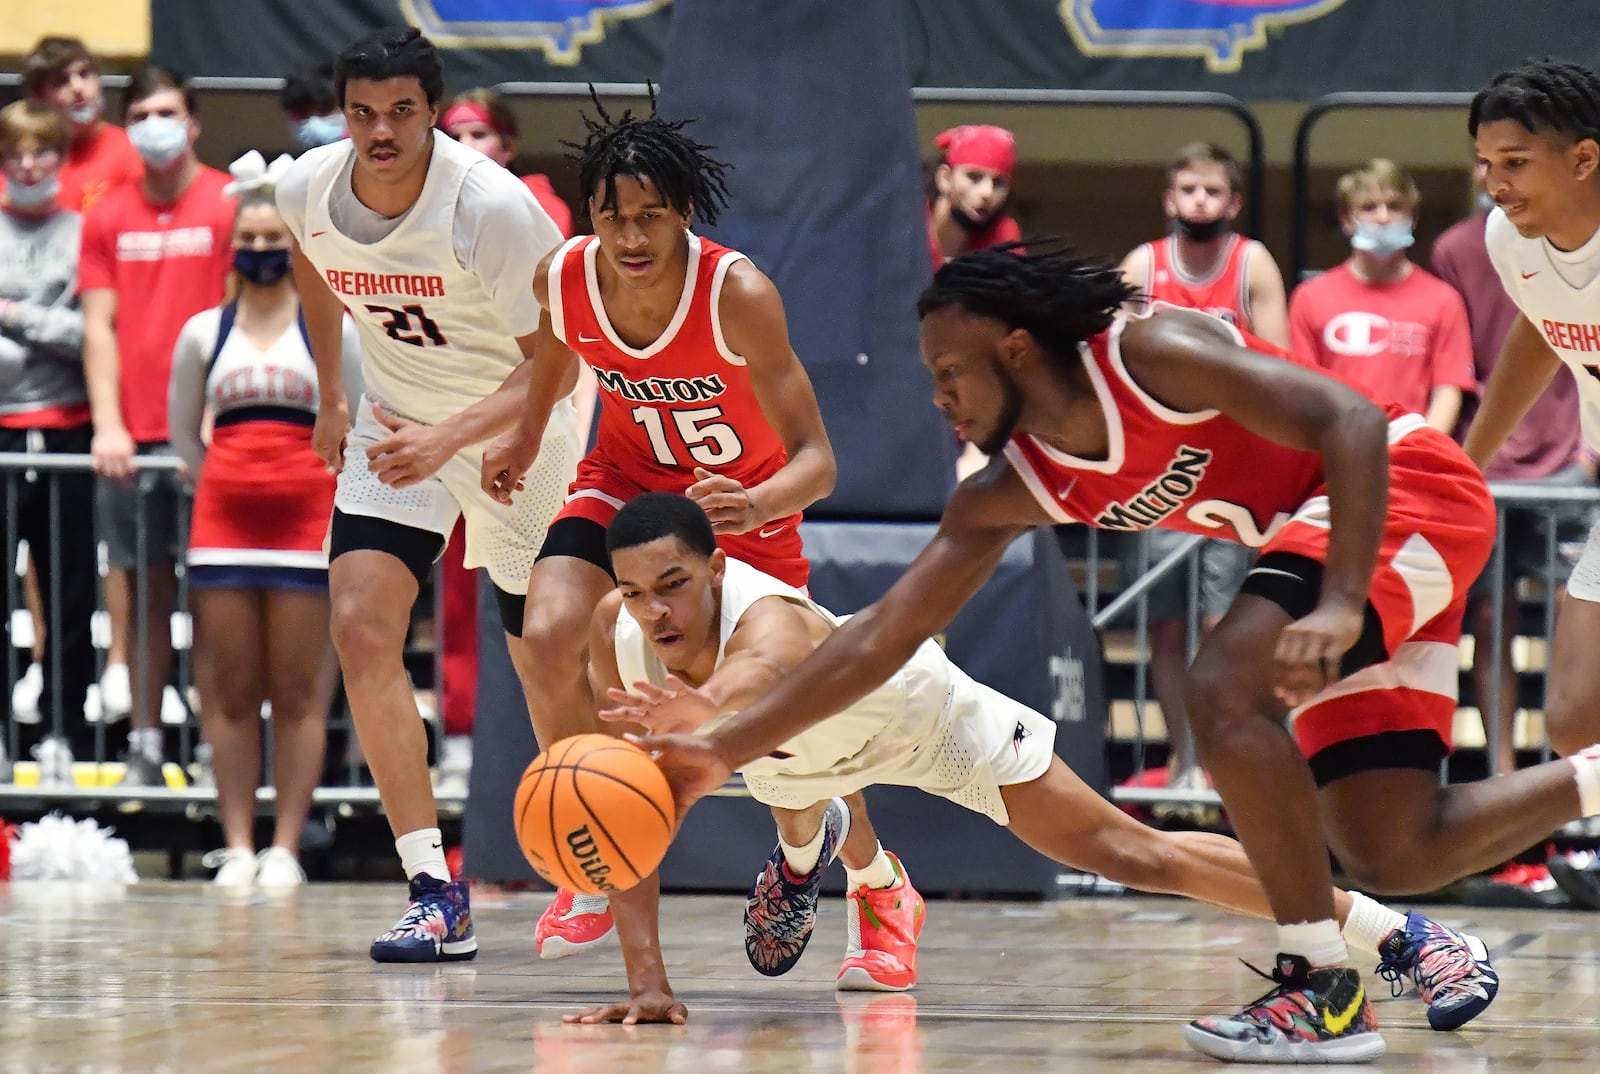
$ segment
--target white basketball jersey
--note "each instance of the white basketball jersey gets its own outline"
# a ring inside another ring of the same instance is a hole
[[[1544,238],[1523,238],[1498,207],[1487,219],[1486,236],[1487,250],[1509,297],[1557,354],[1571,368],[1580,393],[1583,439],[1590,449],[1600,449],[1600,231],[1579,250],[1568,253],[1557,250]]]
[[[921,729],[902,719],[907,708],[908,688],[903,671],[848,709],[817,724],[784,743],[775,754],[750,763],[742,770],[750,774],[807,775],[826,772],[848,759],[851,768],[865,770],[899,762],[916,744]],[[726,644],[747,610],[757,601],[771,595],[801,605],[837,627],[843,620],[807,598],[803,593],[745,563],[729,558],[721,593],[720,634],[717,665],[721,664]],[[668,673],[655,655],[642,628],[624,607],[619,612],[614,636],[619,675],[625,688],[640,680],[662,685]],[[731,714],[720,714],[701,730],[710,731]]]
[[[329,199],[336,183],[348,184],[354,148],[349,140],[308,152],[296,166],[311,168],[304,212],[291,214],[304,220],[300,248],[349,310],[361,334],[366,392],[396,414],[426,423],[439,423],[493,393],[522,360],[515,336],[531,332],[533,327],[509,325],[489,290],[497,281],[485,281],[461,264],[454,239],[463,185],[472,169],[490,169],[483,177],[492,182],[494,196],[526,199],[532,219],[548,219],[519,180],[482,154],[436,132],[425,184],[416,203],[385,238],[366,244],[347,237],[333,224]],[[514,285],[532,289],[532,272]],[[531,244],[543,237],[530,231],[525,240]]]

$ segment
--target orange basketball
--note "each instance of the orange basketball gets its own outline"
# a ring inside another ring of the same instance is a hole
[[[666,778],[644,750],[626,740],[592,732],[555,742],[527,767],[515,797],[514,820],[520,845],[533,868],[546,880],[561,888],[587,894],[610,894],[628,890],[656,869],[667,851],[675,822],[675,805]]]

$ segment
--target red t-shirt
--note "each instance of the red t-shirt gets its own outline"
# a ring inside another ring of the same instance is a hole
[[[1475,356],[1475,373],[1480,384],[1486,383],[1519,310],[1504,288],[1487,251],[1485,237],[1487,214],[1478,214],[1449,227],[1436,241],[1431,256],[1432,270],[1461,294],[1468,313]],[[1582,448],[1578,386],[1564,364],[1484,472],[1491,480],[1525,480],[1549,477],[1578,461]],[[1464,408],[1461,432],[1465,433],[1477,408]]]
[[[58,173],[59,188],[58,203],[62,208],[84,213],[111,189],[124,183],[141,179],[144,171],[143,162],[131,145],[123,128],[103,122],[96,132],[85,140],[73,143]],[[4,178],[0,175],[0,191],[4,190]]]
[[[983,231],[969,234],[958,255],[990,248],[1004,243],[1018,241],[1021,237],[1020,227],[1010,215],[1002,215],[993,220]],[[927,227],[929,246],[933,268],[936,272],[947,260],[935,229],[931,203],[927,210]]]
[[[139,183],[121,184],[102,197],[85,216],[78,281],[79,294],[96,289],[112,289],[117,295],[116,332],[120,361],[120,391],[124,422],[133,440],[144,444],[168,440],[167,395],[173,350],[183,325],[192,315],[220,303],[232,255],[233,201],[221,194],[229,176],[203,165],[193,181],[174,203],[158,206],[149,201]]]
[[[563,237],[568,238],[572,236],[572,216],[570,208],[556,193],[547,176],[542,174],[531,174],[521,177],[522,181],[557,227]]]
[[[1401,281],[1373,285],[1357,279],[1346,263],[1302,284],[1294,291],[1289,312],[1292,349],[1297,357],[1333,372],[1376,400],[1395,402],[1408,411],[1425,415],[1431,393],[1439,386],[1455,386],[1470,394],[1476,390],[1470,330],[1465,306],[1456,290],[1416,265]]]

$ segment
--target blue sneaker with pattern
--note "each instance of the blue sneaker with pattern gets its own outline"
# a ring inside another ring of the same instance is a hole
[[[765,976],[781,976],[797,964],[810,939],[816,920],[822,876],[836,857],[849,832],[850,814],[843,800],[835,797],[825,811],[823,821],[823,841],[818,861],[807,876],[798,879],[790,872],[780,844],[774,851],[756,879],[748,896],[744,915],[746,951],[750,964]]]
[[[1427,1015],[1430,1026],[1439,1032],[1458,1029],[1484,1011],[1493,1002],[1498,990],[1498,976],[1491,964],[1486,946],[1476,937],[1453,930],[1413,910],[1407,914],[1405,927],[1391,932],[1380,947],[1380,963],[1375,972],[1389,982],[1396,997],[1404,991],[1404,977],[1413,979],[1420,997],[1428,1006]]]
[[[410,881],[411,903],[407,911],[391,929],[375,939],[370,948],[371,959],[383,963],[424,963],[469,960],[475,957],[477,950],[471,915],[467,881],[446,882],[425,874],[419,874]]]

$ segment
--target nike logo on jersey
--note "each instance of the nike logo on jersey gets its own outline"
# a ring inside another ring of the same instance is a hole
[[[758,536],[762,539],[766,539],[776,535],[789,527],[786,525],[781,525],[770,529],[764,528],[758,531]]]
[[[1521,279],[1526,280],[1531,279],[1539,274],[1539,271],[1528,273],[1521,273]]]
[[[326,230],[312,232],[310,235],[311,238],[319,237],[327,233]]]
[[[577,338],[580,343],[591,343],[600,342],[602,337],[597,336],[591,337],[583,335],[580,331]]]

